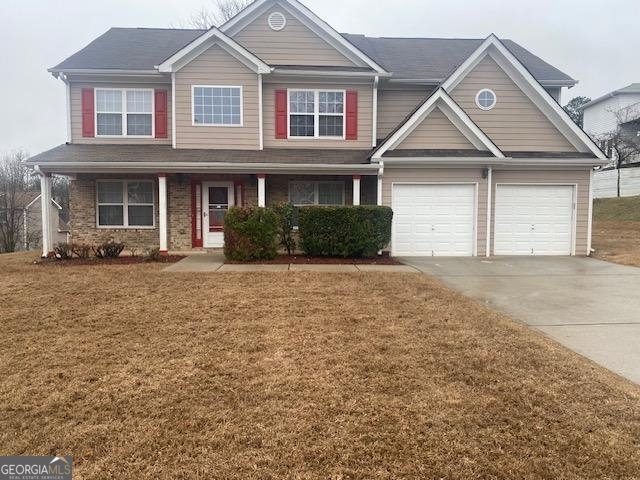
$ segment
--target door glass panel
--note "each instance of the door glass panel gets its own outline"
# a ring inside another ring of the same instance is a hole
[[[229,207],[228,192],[228,187],[209,187],[208,191],[209,195],[209,203],[208,207],[209,213],[209,232],[222,231],[224,222],[224,218]]]

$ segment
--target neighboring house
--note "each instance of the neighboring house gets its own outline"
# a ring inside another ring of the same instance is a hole
[[[37,192],[17,192],[13,205],[13,215],[6,208],[2,208],[3,202],[0,201],[0,223],[3,223],[2,227],[6,227],[12,215],[17,221],[17,228],[19,240],[17,244],[17,250],[30,250],[42,247],[42,213],[41,195]],[[60,219],[60,215],[62,208],[55,200],[51,199],[49,203],[49,217],[51,221],[52,240],[54,245],[60,242],[66,242],[68,239],[68,226],[64,221]],[[4,246],[0,244],[0,251],[6,250]]]
[[[631,122],[640,118],[640,83],[633,83],[633,84],[606,94],[595,99],[582,106],[582,109],[584,114],[583,125],[584,130],[591,136],[596,139],[616,131],[618,125],[625,123]]]
[[[610,92],[591,101],[582,107],[584,115],[584,129],[600,147],[611,160],[609,166],[594,173],[594,198],[608,198],[618,196],[618,181],[620,185],[619,190],[620,196],[632,196],[640,194],[640,179],[639,156],[632,154],[625,160],[619,172],[616,168],[618,158],[611,140],[617,138],[629,145],[635,142],[640,135],[640,83],[635,83],[620,89]]]
[[[41,176],[42,193],[49,196],[51,173],[71,175],[70,206],[73,240],[93,243],[111,238],[139,247],[158,245],[162,251],[222,247],[224,214],[231,205],[268,205],[287,200],[295,205],[378,204],[392,206],[394,213],[391,249],[392,255],[585,255],[591,250],[591,169],[606,159],[589,137],[575,125],[558,104],[562,89],[577,82],[514,42],[491,35],[484,40],[380,38],[338,33],[297,0],[257,0],[221,27],[201,30],[113,28],[49,71],[67,85],[68,143],[29,159]]]

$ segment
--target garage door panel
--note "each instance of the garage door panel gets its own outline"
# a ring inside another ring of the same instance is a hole
[[[393,186],[393,197],[394,223],[392,245],[393,255],[418,256],[468,256],[473,255],[475,211],[475,185],[469,184],[398,184]]]
[[[496,185],[494,251],[495,255],[570,255],[572,250],[573,234],[573,219],[574,187],[567,185]]]

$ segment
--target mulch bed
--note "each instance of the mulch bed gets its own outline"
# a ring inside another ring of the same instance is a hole
[[[302,255],[278,255],[274,260],[258,260],[246,262],[230,260],[224,260],[228,264],[243,264],[247,263],[266,264],[348,264],[371,265],[402,265],[402,263],[386,254],[372,258],[355,258],[333,257],[313,257]]]
[[[60,266],[64,267],[83,266],[90,265],[94,266],[111,265],[126,265],[146,263],[175,263],[186,257],[182,255],[169,255],[160,257],[156,260],[150,260],[144,257],[138,256],[123,256],[115,258],[107,258],[103,259],[94,257],[86,258],[79,258],[75,257],[70,259],[61,259],[53,258],[39,259],[33,262],[36,264],[46,266]]]

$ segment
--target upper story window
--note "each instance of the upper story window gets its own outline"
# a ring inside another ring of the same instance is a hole
[[[153,90],[149,89],[95,89],[96,136],[118,136],[149,137],[153,136]]]
[[[288,90],[289,138],[328,138],[345,139],[345,90]]]
[[[483,110],[488,110],[492,109],[495,105],[497,100],[496,94],[492,90],[488,89],[481,89],[476,95],[476,103],[479,108]]]
[[[192,86],[193,125],[222,126],[242,126],[242,87],[238,86]]]

